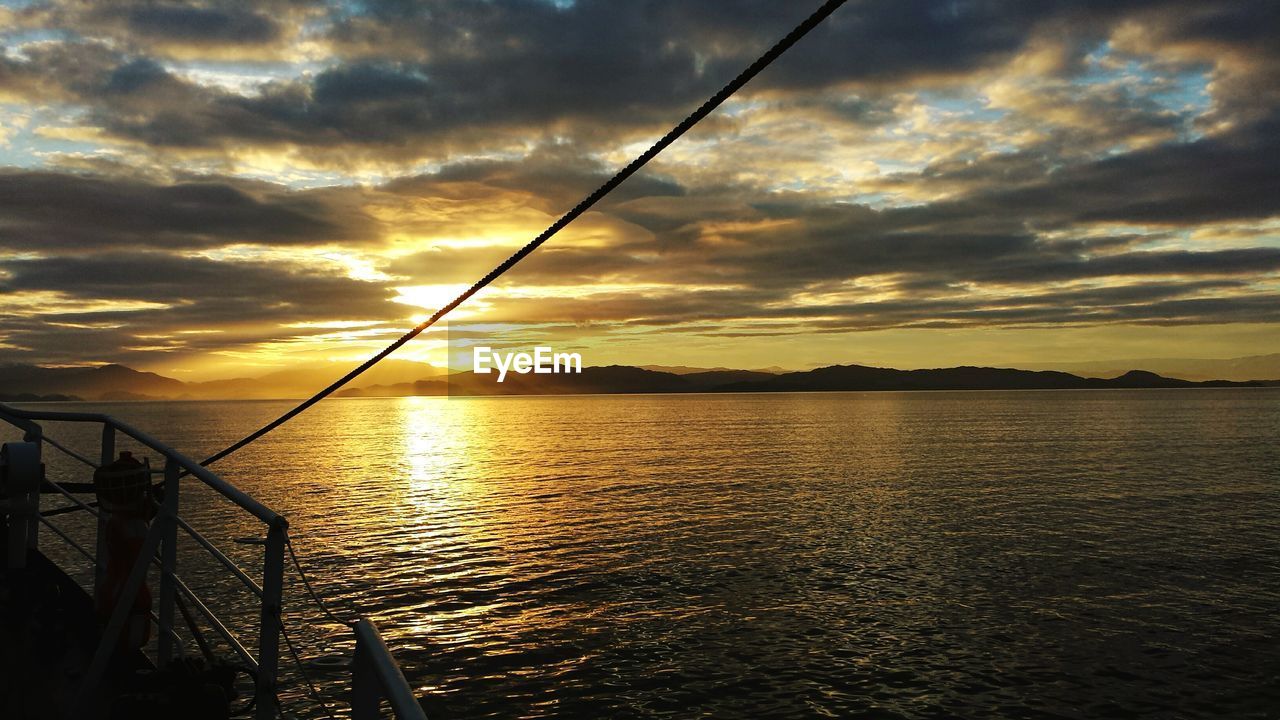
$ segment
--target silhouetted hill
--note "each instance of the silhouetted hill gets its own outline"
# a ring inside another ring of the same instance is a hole
[[[253,378],[238,378],[187,384],[183,396],[195,399],[265,399],[306,397],[327,386],[350,370],[355,364],[330,363],[316,366],[306,366],[277,371]],[[357,379],[357,386],[388,386],[413,383],[419,380],[440,376],[444,371],[430,364],[413,361],[388,359],[368,370]]]
[[[1247,381],[1257,379],[1280,379],[1280,353],[1221,359],[1158,358],[1058,363],[1037,363],[1026,365],[1030,369],[1059,370],[1083,376],[1115,378],[1131,368],[1142,368],[1164,377],[1198,381],[1217,380]]]
[[[477,395],[540,394],[618,394],[684,392],[694,391],[698,387],[683,376],[672,373],[652,371],[637,367],[613,365],[601,367],[584,367],[581,374],[565,374],[523,375],[508,373],[503,383],[497,382],[497,373],[476,375],[470,371],[450,376],[451,394]]]
[[[14,364],[0,366],[0,396],[73,396],[77,399],[115,401],[128,400],[199,399],[254,399],[306,397],[335,380],[351,368],[347,365],[335,363],[317,366],[306,366],[272,373],[256,378],[241,378],[189,383],[149,372],[137,371],[122,365],[107,365],[95,367],[46,368],[37,366]],[[388,360],[361,376],[361,381],[375,383],[401,383],[439,375],[444,371],[425,363],[402,360]]]
[[[968,366],[942,369],[906,370],[849,365],[824,367],[805,372],[787,373],[763,381],[729,383],[718,387],[718,391],[745,392],[884,390],[971,390],[1145,388],[1261,386],[1269,383],[1254,381],[1241,383],[1225,381],[1195,382],[1162,377],[1153,373],[1135,370],[1113,379],[1086,378],[1058,371],[1031,371],[1001,368],[972,367]]]
[[[5,393],[0,393],[0,402],[11,403],[36,402],[56,402],[79,401],[84,400],[77,396],[56,394],[40,395],[29,393],[19,393],[15,394]]]
[[[107,365],[95,367],[48,368],[26,365],[7,365],[0,368],[0,394],[72,395],[90,399],[97,399],[109,393],[125,393],[158,397],[175,397],[183,392],[185,383],[150,372],[142,372],[120,365]]]
[[[1140,388],[1166,388],[1189,387],[1201,384],[1220,386],[1229,386],[1235,383],[1224,381],[1211,381],[1200,383],[1173,378],[1164,377],[1149,371],[1131,370],[1116,378],[1102,381],[1113,387]]]
[[[1061,372],[972,367],[909,371],[852,365],[831,367],[780,375],[750,371],[715,371],[680,375],[627,366],[585,367],[581,375],[521,375],[510,372],[500,384],[495,373],[480,376],[468,371],[449,376],[448,383],[441,380],[343,390],[338,395],[348,397],[431,395],[477,396],[482,395],[532,395],[718,392],[775,392],[798,391],[1077,389],[1216,387],[1256,387],[1280,383],[1211,381],[1200,383],[1167,378],[1145,371],[1132,371],[1113,379],[1085,378]]]
[[[902,370],[854,365],[839,365],[777,375],[765,371],[718,370],[679,374],[629,366],[586,367],[581,374],[508,374],[501,384],[496,372],[478,375],[468,371],[441,378],[438,368],[402,360],[381,372],[371,371],[372,378],[397,379],[414,372],[428,372],[431,376],[410,381],[378,383],[341,390],[337,397],[444,395],[519,395],[809,391],[1067,389],[1223,387],[1252,387],[1280,385],[1280,381],[1214,381],[1196,382],[1160,376],[1149,371],[1132,370],[1111,379],[1083,377],[1059,371],[1037,371],[969,366],[926,370]],[[342,373],[333,367],[309,368],[291,373],[277,373],[261,378],[189,383],[116,365],[87,368],[45,368],[23,365],[0,366],[0,397],[21,398],[116,400],[256,398],[303,397],[326,385]]]
[[[336,393],[335,397],[401,397],[424,396],[438,396],[449,395],[449,382],[442,380],[421,380],[411,383],[400,383],[389,385],[375,385],[366,387],[344,388]]]
[[[748,372],[775,375],[788,372],[790,370],[775,366],[745,370],[723,367],[698,367],[679,365],[641,365],[642,369],[682,375],[698,374],[712,372]]]
[[[407,396],[433,396],[444,395],[467,396],[502,395],[615,394],[677,392],[696,391],[705,387],[673,373],[657,372],[636,367],[616,366],[585,367],[581,374],[526,374],[508,373],[502,383],[497,382],[497,373],[477,374],[469,371],[452,374],[447,380],[423,381],[343,390],[337,394],[342,397]]]
[[[775,377],[776,373],[764,371],[742,370],[714,370],[709,371],[690,373],[680,375],[685,381],[698,390],[711,390],[731,383],[754,382],[767,380]]]

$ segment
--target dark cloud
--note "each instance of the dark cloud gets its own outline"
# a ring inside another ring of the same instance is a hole
[[[326,332],[322,329],[290,328],[290,324],[344,321],[400,321],[404,307],[391,302],[394,293],[380,283],[365,282],[286,263],[220,261],[203,257],[151,252],[0,261],[0,298],[54,293],[65,306],[41,308],[48,314],[34,315],[17,314],[5,320],[6,343],[32,349],[31,353],[7,350],[6,361],[81,362],[88,358],[106,358],[118,361],[146,357],[151,350],[129,350],[133,347],[172,344],[172,352],[197,356],[202,352],[294,339]],[[209,334],[182,334],[193,329]],[[395,333],[394,323],[386,332]]]
[[[722,84],[809,11],[808,4],[752,0],[706,3],[660,0],[642,3],[584,0],[563,7],[539,0],[429,1],[380,2],[313,10],[307,17],[325,31],[340,60],[313,75],[275,82],[247,95],[179,79],[130,49],[159,35],[176,42],[263,43],[276,40],[280,30],[267,12],[302,13],[294,4],[252,11],[237,3],[192,6],[143,2],[80,6],[49,18],[86,34],[62,50],[36,48],[26,64],[6,58],[0,82],[32,92],[70,96],[92,109],[92,120],[115,135],[163,148],[230,148],[239,143],[288,144],[331,149],[352,146],[380,156],[446,156],[454,150],[502,146],[514,134],[576,137],[579,142],[614,143],[618,137],[666,126]],[[958,79],[1004,62],[1043,35],[1068,46],[1077,59],[1123,19],[1147,22],[1151,36],[1248,50],[1275,57],[1260,38],[1275,9],[1265,2],[1222,2],[1211,12],[1189,2],[1054,2],[911,0],[848,4],[747,90],[800,91],[857,84],[872,91],[857,101],[833,100],[826,110],[853,123],[884,122],[888,109],[875,92],[944,76]],[[1130,98],[1104,108],[1116,128],[1139,122],[1176,123]],[[107,52],[91,39],[122,32],[142,43],[113,43],[114,62],[51,63],[49,56]],[[1212,61],[1215,50],[1207,48],[1201,62]]]
[[[760,0],[702,3],[672,0],[638,3],[583,0],[567,7],[527,0],[499,0],[481,3],[432,2],[376,3],[336,24],[331,35],[360,63],[413,59],[373,73],[365,66],[332,70],[335,75],[354,73],[389,88],[411,88],[413,101],[397,95],[385,98],[388,117],[414,116],[425,132],[446,128],[464,118],[471,124],[544,127],[559,122],[607,123],[615,129],[668,120],[730,78],[812,9],[808,5]],[[901,87],[922,79],[959,78],[1006,61],[1042,35],[1066,46],[1074,61],[1067,70],[1079,73],[1086,50],[1099,44],[1120,20],[1136,19],[1171,37],[1226,45],[1245,43],[1258,52],[1259,29],[1245,29],[1250,18],[1264,25],[1275,9],[1262,2],[1217,3],[1222,11],[1197,23],[1186,19],[1204,16],[1203,3],[1144,0],[1080,2],[910,0],[848,4],[748,88],[794,91],[857,84],[870,88]],[[885,107],[865,98],[857,102],[837,102],[830,109],[860,122],[884,120]],[[367,88],[356,93],[328,93],[324,105],[334,121],[364,107]],[[1147,118],[1111,118],[1116,114],[1142,112],[1132,97],[1108,109],[1108,119],[1132,122]],[[330,81],[322,75],[312,85],[317,91]],[[574,127],[575,134],[588,136],[592,127]]]
[[[1115,277],[1134,277],[1178,275],[1192,277],[1237,276],[1255,277],[1280,271],[1280,248],[1250,248],[1213,251],[1143,251],[1085,259],[1043,257],[1016,259],[973,274],[973,279],[982,281],[1024,284],[1042,282]]]
[[[1220,136],[1185,143],[1163,145],[1065,169],[1027,187],[989,191],[979,200],[993,211],[1011,211],[1070,221],[1112,221],[1186,224],[1224,220],[1265,218],[1280,213],[1280,122],[1268,121]]]
[[[454,187],[464,184],[489,190],[505,190],[528,194],[532,204],[551,213],[562,213],[607,181],[613,171],[575,149],[543,147],[517,161],[465,161],[448,165],[432,173],[399,178],[385,184],[381,189],[388,192],[411,196],[455,195]],[[657,199],[661,202],[686,195],[686,189],[675,181],[649,172],[640,172],[600,201],[596,208],[613,210],[634,200]]]
[[[959,191],[959,199],[932,203],[926,209],[910,210],[924,222],[952,224],[982,217],[988,225],[1003,217],[1042,230],[1096,222],[1125,223],[1137,226],[1190,226],[1214,222],[1262,220],[1280,213],[1280,112],[1275,117],[1240,125],[1233,130],[1187,142],[1171,142],[1046,171],[1049,158],[1019,154],[991,156],[976,161],[937,163],[918,173],[903,174],[880,185],[884,188],[945,188]]]
[[[8,53],[0,54],[0,89],[16,97],[24,96],[34,102],[78,101],[90,106],[96,105],[110,71],[124,64],[122,55],[104,43],[89,41],[81,42],[49,41],[23,47],[20,55]]]
[[[924,302],[870,303],[822,318],[815,323],[816,328],[831,331],[860,331],[901,327],[1057,327],[1075,325],[1089,326],[1111,324],[1176,326],[1183,325],[1233,323],[1273,323],[1280,320],[1280,295],[1273,294],[1224,298],[1179,298],[1140,303],[1105,303],[1106,291],[1100,290],[1098,299],[1086,306],[1064,306],[1038,302],[1036,297],[1028,298],[1028,303],[1019,307],[983,306],[971,304]]]
[[[337,24],[331,35],[351,52],[371,56],[419,51],[421,56],[441,66],[469,58],[492,68],[513,67],[520,63],[557,67],[585,80],[626,81],[640,76],[622,63],[647,51],[675,47],[699,59],[682,74],[665,76],[674,82],[705,66],[723,82],[807,16],[819,3],[783,3],[767,0],[697,3],[667,0],[622,4],[608,0],[581,0],[566,7],[529,0],[498,0],[481,4],[430,1],[377,3]],[[1030,3],[1007,0],[956,2],[949,0],[908,0],[893,2],[851,3],[837,11],[785,60],[769,70],[762,83],[780,88],[814,87],[851,81],[899,79],[938,74],[959,75],[1005,58],[1022,48],[1036,26],[1072,15],[1078,25],[1091,28],[1103,25],[1102,19],[1156,2]]]
[[[151,87],[169,85],[173,78],[155,61],[148,59],[136,59],[117,66],[107,77],[101,88],[102,93],[109,95],[130,95]]]
[[[1239,322],[1275,322],[1280,320],[1280,295],[1272,293],[1226,297],[1195,297],[1197,293],[1229,289],[1217,283],[1159,283],[1143,287],[1100,287],[1066,293],[1032,293],[1014,298],[981,298],[957,292],[949,296],[909,297],[801,306],[786,304],[786,294],[736,290],[695,290],[687,292],[599,293],[586,300],[555,298],[540,301],[535,311],[517,301],[496,300],[488,316],[499,322],[540,322],[551,318],[589,324],[601,333],[648,328],[747,336],[754,334],[804,334],[822,331],[865,331],[901,328],[955,327],[1051,327],[1117,324],[1184,325]],[[777,300],[769,307],[761,303]],[[751,325],[736,324],[747,319]]]
[[[175,4],[151,4],[141,6],[121,8],[119,12],[132,32],[143,37],[197,43],[238,44],[257,44],[270,42],[280,38],[281,29],[276,21],[270,17],[243,7],[197,7]]]
[[[255,321],[296,322],[311,320],[340,320],[388,317],[390,290],[377,283],[358,281],[333,273],[322,273],[300,265],[232,260],[221,261],[199,256],[182,256],[165,253],[116,253],[104,255],[7,260],[2,265],[8,277],[0,282],[0,293],[55,291],[66,297],[87,300],[130,300],[171,305],[164,312],[167,322],[183,326]]]
[[[94,110],[94,120],[114,134],[160,147],[209,148],[244,141],[264,144],[289,143],[326,147],[354,144],[374,151],[428,153],[437,142],[466,143],[474,135],[490,140],[504,129],[554,128],[557,123],[570,123],[578,133],[604,132],[604,125],[632,127],[670,120],[670,107],[693,104],[724,78],[705,78],[694,50],[667,38],[660,18],[632,4],[581,6],[567,12],[536,1],[501,6],[484,3],[446,3],[418,8],[419,25],[406,18],[384,27],[395,16],[379,3],[357,18],[362,27],[380,29],[369,41],[383,51],[329,67],[311,77],[274,83],[249,96],[181,80],[123,52],[97,82],[85,82],[80,67],[52,67],[37,56],[6,74],[40,76],[45,92],[69,94]],[[111,94],[123,86],[130,90],[129,103],[114,102]],[[413,37],[400,43],[381,36],[389,32],[411,32]],[[80,54],[78,47],[61,49],[64,55]],[[55,50],[36,48],[32,52],[50,56]],[[396,47],[407,49],[399,55],[387,52]]]
[[[681,267],[692,281],[746,282],[761,285],[800,286],[812,282],[898,273],[919,274],[925,284],[970,282],[1020,285],[1127,276],[1142,277],[1177,275],[1190,277],[1241,276],[1261,277],[1280,271],[1280,248],[1261,247],[1215,250],[1152,250],[1139,247],[1148,238],[1130,235],[1046,240],[1030,229],[1039,226],[1063,227],[1058,213],[1074,213],[1085,219],[1103,216],[1138,223],[1151,220],[1150,214],[1135,218],[1123,212],[1141,193],[1096,194],[1093,209],[1070,192],[1055,193],[1051,186],[1043,189],[1043,197],[1060,197],[1060,203],[1039,205],[1009,201],[996,203],[987,197],[914,208],[877,211],[856,207],[773,209],[772,217],[791,220],[783,227],[768,223],[731,233],[737,243],[718,254],[695,250]],[[1256,218],[1274,215],[1246,202],[1234,215],[1229,208],[1237,189],[1235,185],[1197,186],[1197,177],[1184,177],[1181,182],[1204,196],[1220,196],[1228,208],[1214,208],[1214,217]],[[1178,216],[1191,217],[1195,208],[1183,208]],[[1129,181],[1140,187],[1142,177],[1131,177]]]
[[[0,246],[13,250],[53,252],[91,248],[100,250],[127,247],[196,248],[238,244],[290,245],[365,244],[379,240],[377,224],[342,190],[291,192],[274,185],[219,178],[165,184],[127,178],[82,176],[63,172],[0,172]]]
[[[256,0],[253,4],[237,0],[197,0],[190,2],[175,2],[163,0],[54,0],[30,4],[17,10],[15,16],[23,25],[53,28],[85,38],[108,40],[117,45],[167,56],[188,56],[192,49],[206,51],[228,50],[242,52],[280,45],[286,38],[285,22],[297,22],[307,15],[310,2],[286,0]]]

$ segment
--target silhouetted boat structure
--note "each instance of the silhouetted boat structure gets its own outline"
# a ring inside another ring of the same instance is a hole
[[[253,697],[241,709],[259,720],[280,716],[277,688],[282,631],[282,593],[288,535],[286,518],[188,457],[130,425],[104,414],[23,410],[0,403],[0,420],[22,431],[23,441],[5,443],[0,461],[0,505],[5,517],[3,577],[0,581],[0,651],[4,658],[0,715],[8,720],[78,718],[220,717],[216,704],[198,693],[221,681],[228,689],[236,671],[246,672],[254,681]],[[94,593],[101,593],[109,551],[108,514],[100,503],[83,501],[78,495],[95,490],[95,484],[46,477],[41,451],[48,446],[92,470],[112,463],[120,436],[132,446],[155,453],[164,467],[147,473],[162,475],[154,517],[103,628],[95,619],[95,598],[38,547],[41,525],[86,560],[94,574]],[[378,717],[385,698],[398,718],[425,719],[413,692],[371,621],[362,617],[353,623],[357,645],[351,662],[352,716],[358,720]],[[180,516],[180,497],[194,490],[193,483],[211,489],[259,524],[261,536],[236,542],[263,547],[260,568],[246,570]],[[178,572],[178,534],[188,535],[255,599],[259,609],[256,627],[239,627],[190,589]],[[159,578],[156,612],[147,611],[158,630],[146,653],[120,647],[131,609],[149,574]],[[92,461],[45,433],[47,423],[100,425],[99,462]],[[88,513],[97,519],[96,540],[90,542],[54,519],[71,512]],[[205,672],[193,675],[183,635],[199,647]],[[220,660],[205,637],[207,631],[220,638],[234,659],[230,665]],[[52,506],[42,501],[46,495],[64,500]]]

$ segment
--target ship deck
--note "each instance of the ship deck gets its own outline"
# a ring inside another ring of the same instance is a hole
[[[97,644],[99,633],[90,596],[71,578],[40,552],[29,550],[25,569],[0,569],[0,716],[12,720],[40,720],[73,714],[85,718],[109,718],[112,702],[138,671],[151,666],[145,656],[137,652],[113,662],[98,691],[88,704],[72,710],[71,703],[79,694],[79,684]],[[3,557],[4,533],[0,533],[0,557]]]

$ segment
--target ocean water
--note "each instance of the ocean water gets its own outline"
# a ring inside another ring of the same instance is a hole
[[[288,426],[215,466],[225,477],[289,517],[296,548],[317,589],[340,612],[374,617],[433,717],[464,718],[944,718],[1280,718],[1280,390],[1182,390],[359,399],[326,401]],[[114,413],[199,458],[222,447],[289,407],[280,401],[43,405]],[[232,540],[260,533],[257,525],[201,487],[183,485],[183,515],[252,568],[261,549]],[[291,573],[285,621],[304,659],[351,650],[348,638],[307,603]],[[182,552],[181,575],[223,611],[252,622],[252,603],[192,545]],[[49,433],[94,456],[97,431],[51,424]],[[300,717],[323,716],[294,682],[282,698]],[[345,712],[341,679],[311,670],[338,714]],[[50,456],[51,472],[83,480],[84,470]]]

